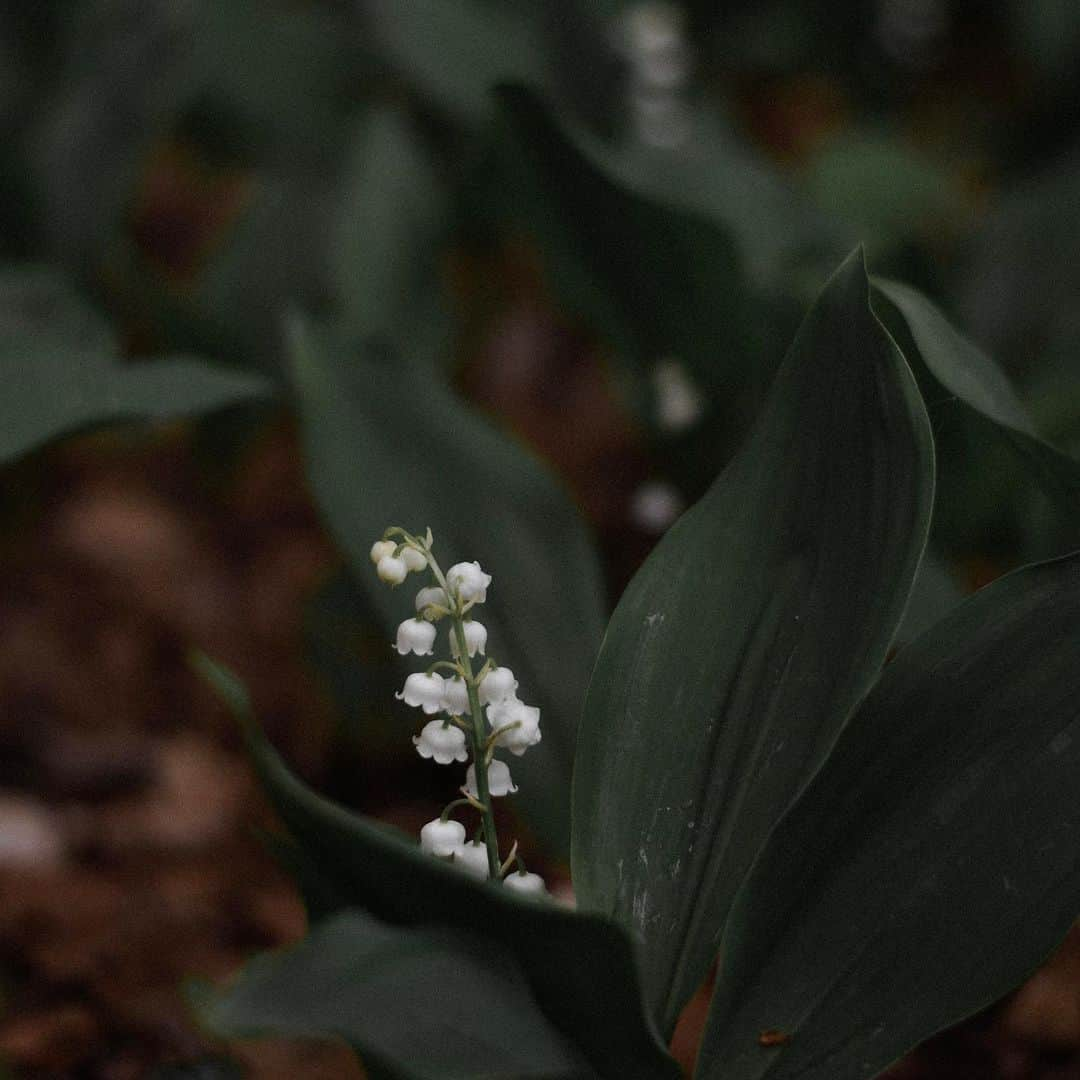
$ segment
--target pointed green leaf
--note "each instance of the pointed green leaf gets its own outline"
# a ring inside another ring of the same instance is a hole
[[[176,356],[126,363],[118,361],[116,344],[106,322],[77,296],[60,277],[43,268],[19,267],[0,272],[0,381],[5,389],[0,417],[0,463],[10,461],[66,433],[109,422],[159,420],[200,413],[270,396],[273,384],[260,376],[223,369],[193,357]]]
[[[459,931],[397,928],[356,910],[348,910],[322,923],[294,948],[253,959],[235,987],[202,1003],[201,1017],[216,1034],[229,1038],[273,1033],[300,1036],[338,1036],[416,1080],[468,1080],[482,1077],[595,1078],[574,1047],[545,1019],[515,963],[505,953],[491,949],[483,937]]]
[[[515,801],[551,848],[564,851],[569,837],[569,787],[577,723],[590,667],[602,629],[604,608],[597,557],[582,521],[566,494],[540,462],[460,400],[427,368],[388,358],[344,354],[319,341],[298,319],[291,324],[292,371],[298,395],[311,485],[328,523],[388,630],[412,614],[417,579],[394,591],[377,580],[369,558],[370,545],[391,525],[434,532],[436,554],[445,568],[460,560],[477,560],[495,579],[480,617],[489,631],[489,652],[516,673],[523,698],[542,707],[543,741],[513,766],[521,792]]]
[[[702,500],[671,529],[629,585],[609,625],[589,688],[574,779],[573,870],[579,904],[615,917],[640,939],[647,994],[668,1030],[709,969],[734,893],[773,824],[823,760],[851,709],[876,676],[899,621],[925,540],[933,489],[933,450],[925,411],[903,358],[870,311],[864,265],[857,252],[834,275],[801,327],[750,440]]]
[[[725,429],[742,424],[769,373],[769,325],[743,275],[734,239],[720,224],[688,210],[664,204],[611,177],[595,148],[565,132],[536,95],[521,87],[501,87],[498,92],[500,122],[493,161],[484,164],[494,211],[535,238],[554,290],[567,310],[583,320],[617,350],[628,395],[642,415],[654,417],[653,369],[658,360],[677,360],[715,406],[724,408]]]
[[[987,354],[958,331],[928,298],[908,285],[885,279],[874,279],[875,291],[896,309],[904,320],[923,361],[936,379],[968,406],[993,422],[1016,450],[1074,513],[1080,511],[1080,463],[1052,446],[1040,437],[1006,375]]]
[[[493,884],[479,883],[439,860],[423,854],[416,843],[397,830],[355,814],[315,793],[294,776],[254,722],[243,686],[230,672],[201,655],[193,658],[197,670],[217,689],[243,726],[254,765],[270,801],[290,833],[303,860],[302,879],[317,875],[320,902],[340,897],[350,906],[363,907],[377,918],[400,925],[447,925],[487,936],[516,958],[542,1011],[557,1028],[569,1037],[601,1077],[622,1080],[674,1080],[679,1070],[664,1049],[645,1010],[632,945],[620,927],[599,916],[576,913],[551,903],[538,903],[514,897]]]
[[[1080,554],[1013,573],[981,591],[896,657],[844,731],[827,763],[773,833],[738,898],[723,944],[723,966],[700,1058],[704,1080],[861,1080],[876,1074],[916,1043],[992,1002],[1029,974],[1061,939],[1080,910],[1080,805],[1076,797],[1080,755]],[[779,1029],[792,1037],[786,1045],[766,1050],[757,1044],[762,1029]]]

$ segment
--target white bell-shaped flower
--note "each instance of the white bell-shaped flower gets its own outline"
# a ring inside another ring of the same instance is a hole
[[[486,599],[486,590],[493,578],[482,570],[478,562],[474,561],[470,563],[461,562],[452,566],[445,576],[449,588],[465,603],[470,602],[483,603]]]
[[[516,792],[518,788],[513,784],[509,768],[504,762],[497,760],[492,760],[488,766],[487,773],[489,794],[494,797],[499,797]],[[467,792],[475,798],[479,798],[476,783],[475,763],[470,765],[467,770],[465,788]]]
[[[417,572],[422,571],[427,567],[428,563],[427,558],[419,551],[415,548],[406,546],[403,550],[401,556],[409,572]]]
[[[415,707],[421,707],[425,713],[431,715],[441,711],[445,680],[438,674],[413,673],[407,677],[403,690],[394,696],[399,700],[404,700],[406,704]]]
[[[396,638],[396,648],[398,653],[403,656],[412,652],[419,656],[432,655],[436,634],[436,629],[431,623],[419,618],[404,620],[398,627]]]
[[[420,589],[416,595],[415,606],[418,615],[430,620],[434,621],[443,616],[433,610],[434,606],[448,609],[448,599],[444,590],[440,587],[426,587]]]
[[[469,657],[475,657],[478,653],[484,656],[487,642],[487,630],[482,624],[474,620],[465,621],[464,628],[465,639]],[[449,637],[451,655],[460,660],[460,652],[457,637],[452,628]]]
[[[430,854],[442,857],[448,857],[455,854],[465,843],[465,827],[457,821],[436,818],[423,826],[420,833],[420,845],[422,850]]]
[[[377,564],[377,574],[381,580],[392,585],[402,584],[408,573],[407,565],[402,558],[392,555],[384,555]]]
[[[498,703],[514,697],[518,686],[518,682],[509,668],[503,667],[496,667],[489,671],[478,684],[478,691],[480,702],[485,705]]]
[[[541,740],[539,708],[526,705],[515,697],[489,706],[487,712],[488,721],[495,736],[495,744],[505,748],[520,757],[530,747],[536,744]]]
[[[384,557],[393,556],[397,546],[393,541],[387,540],[380,540],[375,542],[370,550],[370,557],[373,564],[377,565]]]
[[[535,896],[543,896],[547,895],[546,885],[542,877],[535,873],[524,871],[517,871],[506,876],[503,880],[503,885],[514,892],[522,895]]]
[[[414,736],[412,740],[420,756],[426,759],[433,759],[438,764],[448,764],[454,761],[463,762],[468,759],[465,732],[453,725],[445,725],[439,720],[433,720],[425,725],[419,736]]]
[[[451,679],[444,680],[444,693],[442,701],[442,708],[451,715],[458,716],[462,715],[469,710],[468,688],[464,680],[460,676],[456,676]]]
[[[479,879],[487,879],[489,875],[489,866],[486,845],[476,841],[470,841],[454,851],[453,864],[459,866],[471,875]]]

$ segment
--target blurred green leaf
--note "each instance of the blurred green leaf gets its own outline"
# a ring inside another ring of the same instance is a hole
[[[973,220],[973,207],[964,200],[960,183],[932,159],[897,139],[868,132],[848,133],[827,141],[810,161],[806,180],[809,192],[820,207],[867,245],[871,257],[882,257],[902,245],[946,230],[955,232]]]
[[[1080,765],[1077,702],[1080,698],[1080,554],[1016,572],[981,591],[897,656],[845,729],[825,765],[772,835],[740,893],[724,938],[722,968],[700,1058],[702,1080],[833,1080],[871,1078],[919,1041],[993,1002],[1030,973],[1064,935],[1080,910],[1080,870],[1075,855],[1080,836],[1076,781]],[[792,1037],[784,1046],[763,1050],[757,1039],[763,1029],[779,1029]]]
[[[363,1053],[369,1049],[386,1064],[417,1080],[468,1080],[479,1077],[585,1078],[596,1075],[540,1011],[514,960],[481,936],[458,929],[399,929],[355,909],[322,922],[298,945],[281,953],[264,955],[250,962],[236,986],[203,1004],[201,1017],[218,1035],[228,1038],[272,1033],[305,1036],[341,1036]]]
[[[57,275],[41,267],[10,267],[0,271],[0,378],[5,388],[3,415],[0,425],[0,462],[10,461],[59,436],[85,427],[119,421],[159,420],[200,413],[272,395],[272,384],[260,377],[219,368],[193,357],[178,356],[124,363],[117,360],[117,348],[106,323]]]
[[[679,1072],[657,1037],[644,1008],[632,946],[621,929],[602,917],[574,913],[551,903],[513,897],[491,883],[480,883],[440,860],[422,853],[414,842],[395,829],[350,812],[318,795],[293,775],[254,722],[243,689],[233,675],[205,657],[196,666],[213,685],[218,685],[244,727],[252,762],[274,808],[289,831],[299,863],[288,857],[285,864],[296,870],[310,900],[314,895],[324,916],[337,896],[351,907],[361,907],[379,919],[401,926],[448,926],[487,938],[489,952],[515,957],[541,1010],[551,1023],[574,1043],[599,1076],[616,1080],[674,1080]]]
[[[603,627],[604,605],[597,557],[585,527],[570,500],[541,463],[450,392],[429,369],[394,358],[349,354],[318,339],[300,319],[290,322],[292,373],[300,408],[310,484],[328,524],[387,629],[414,615],[413,586],[394,591],[377,580],[369,558],[370,545],[391,525],[434,532],[436,555],[446,569],[456,561],[478,559],[495,580],[481,617],[489,632],[489,652],[517,673],[523,697],[543,710],[543,741],[512,767],[522,792],[516,801],[550,849],[565,850],[569,836],[569,787],[577,726],[589,670]]]
[[[535,11],[525,4],[487,0],[411,0],[407,5],[393,0],[362,0],[375,51],[436,104],[474,123],[490,115],[493,105],[489,90],[498,82],[510,80],[536,86],[546,85],[550,78],[544,45]]]
[[[407,355],[428,357],[438,352],[438,343],[448,337],[447,314],[441,309],[437,259],[446,216],[444,183],[420,141],[399,111],[384,108],[373,110],[356,131],[346,161],[341,187],[341,205],[330,242],[330,281],[339,303],[339,318],[345,337],[394,343]]]
[[[773,824],[824,759],[850,711],[876,676],[900,620],[925,541],[933,492],[933,449],[926,412],[902,356],[872,314],[861,253],[855,253],[835,274],[802,324],[750,440],[701,501],[670,530],[626,589],[608,628],[588,693],[574,778],[573,871],[579,904],[617,918],[639,939],[647,994],[666,1031],[709,970],[734,894]]]
[[[772,367],[763,348],[762,309],[745,279],[732,237],[722,227],[686,210],[666,206],[610,178],[599,161],[560,129],[537,97],[521,87],[503,87],[499,92],[500,114],[492,160],[488,163],[489,203],[500,217],[527,231],[536,240],[552,285],[565,309],[583,319],[617,351],[625,390],[640,413],[663,428],[652,389],[657,362],[673,359],[682,365],[715,409],[722,409],[731,442],[752,411]]]
[[[1060,497],[1073,514],[1080,512],[1080,463],[1050,445],[1040,438],[1006,375],[989,356],[956,330],[945,317],[926,297],[908,285],[883,279],[874,279],[875,292],[894,306],[904,320],[923,362],[938,381],[967,405],[997,425],[1002,434],[1052,492]]]

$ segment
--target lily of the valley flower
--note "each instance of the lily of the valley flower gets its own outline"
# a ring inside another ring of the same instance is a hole
[[[411,547],[405,547],[402,552],[401,557],[405,563],[409,572],[420,572],[427,568],[427,559],[421,552]]]
[[[438,764],[448,764],[454,761],[463,762],[468,759],[465,733],[459,728],[439,720],[433,720],[426,724],[419,735],[413,737],[413,742],[420,756],[426,759],[433,759]]]
[[[393,541],[385,540],[375,541],[370,550],[370,557],[372,562],[377,566],[380,561],[384,558],[393,556],[396,552],[397,546]]]
[[[459,675],[444,681],[444,692],[442,702],[442,706],[445,711],[454,716],[461,716],[469,710],[468,688],[464,680]]]
[[[408,568],[405,560],[392,554],[382,556],[377,565],[377,574],[381,580],[392,585],[401,584],[407,576]]]
[[[487,642],[487,630],[482,624],[474,620],[464,622],[464,631],[467,653],[470,658],[475,657],[478,653],[484,656]],[[461,658],[456,635],[451,631],[449,636],[450,652],[455,659]]]
[[[408,706],[421,707],[425,714],[432,715],[442,710],[445,680],[438,674],[413,673],[408,676],[402,691],[394,695],[399,700],[404,700]]]
[[[442,857],[448,857],[455,854],[465,843],[465,828],[457,821],[436,818],[423,826],[420,833],[421,850],[431,854]]]
[[[522,870],[507,875],[502,882],[505,887],[519,894],[533,896],[543,896],[548,893],[543,878],[537,874]]]
[[[417,613],[432,622],[443,616],[432,609],[436,607],[443,608],[448,607],[448,599],[445,591],[440,587],[426,587],[420,589],[416,595],[415,606]]]
[[[487,777],[489,793],[494,797],[500,797],[515,792],[519,789],[513,784],[509,768],[504,762],[497,760],[492,760],[487,769]],[[472,797],[477,798],[476,771],[475,764],[470,764],[467,770],[465,789]]]
[[[480,682],[478,686],[479,699],[482,705],[495,704],[513,698],[518,687],[518,682],[509,668],[497,667],[489,671]]]
[[[449,587],[460,599],[463,603],[473,602],[482,604],[486,599],[486,590],[493,578],[482,570],[478,562],[474,561],[470,563],[464,562],[453,565],[445,576]]]
[[[480,879],[486,879],[490,876],[488,858],[486,847],[483,843],[472,841],[456,849],[453,854],[453,862],[471,875]]]
[[[412,652],[419,656],[432,655],[436,634],[436,629],[431,623],[419,618],[404,620],[398,627],[396,638],[396,648],[398,653],[403,656]]]
[[[523,755],[528,748],[536,744],[541,740],[539,708],[526,705],[515,697],[489,706],[487,712],[488,720],[492,730],[494,743],[509,750],[517,756]]]

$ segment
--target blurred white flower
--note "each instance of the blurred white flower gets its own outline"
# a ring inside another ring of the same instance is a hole
[[[453,863],[460,866],[471,875],[480,879],[487,879],[489,875],[489,866],[486,845],[475,840],[455,849]]]
[[[451,725],[445,725],[439,720],[433,720],[426,724],[419,735],[413,737],[413,742],[420,756],[426,759],[432,759],[439,764],[448,764],[454,761],[463,762],[468,758],[465,733],[458,727]]]
[[[489,706],[487,712],[488,721],[495,736],[494,740],[495,744],[505,748],[518,756],[523,755],[528,748],[536,744],[541,740],[539,708],[526,705],[515,697]]]
[[[455,716],[459,716],[469,711],[468,686],[460,676],[444,681],[442,707],[445,711]]]
[[[479,683],[478,690],[479,700],[482,705],[495,704],[513,697],[518,687],[518,682],[509,668],[503,667],[497,667],[490,670]]]
[[[392,585],[402,584],[408,573],[407,565],[402,558],[391,555],[384,555],[377,564],[377,574],[381,580]]]
[[[479,654],[484,655],[487,641],[487,630],[482,624],[474,620],[464,622],[464,630],[467,651],[470,658]],[[461,658],[456,635],[451,627],[449,640],[451,655],[457,658]]]
[[[500,797],[518,791],[517,787],[513,783],[508,766],[503,762],[494,759],[488,766],[487,774],[489,793],[494,797]],[[467,770],[465,788],[467,792],[475,798],[479,797],[476,782],[475,764],[471,764]]]
[[[486,590],[492,580],[491,576],[483,572],[478,562],[474,561],[470,563],[464,562],[453,565],[446,575],[447,584],[451,591],[456,593],[463,603],[471,601],[482,604],[486,599]]]
[[[407,677],[403,690],[394,696],[399,700],[404,700],[407,705],[422,708],[425,713],[430,715],[439,712],[443,708],[444,685],[445,680],[438,674],[413,673]]]
[[[446,857],[453,855],[464,845],[466,833],[463,825],[456,821],[436,818],[423,826],[420,833],[420,846],[423,851],[437,856]]]
[[[523,895],[536,896],[547,896],[547,890],[543,878],[537,874],[525,871],[518,871],[506,876],[503,880],[503,886]]]
[[[413,618],[404,621],[399,625],[396,637],[396,648],[398,653],[403,656],[411,652],[419,656],[432,655],[436,634],[436,629],[431,623],[418,618]]]

